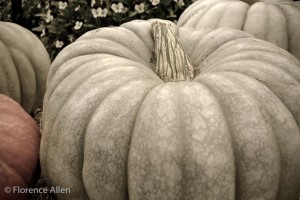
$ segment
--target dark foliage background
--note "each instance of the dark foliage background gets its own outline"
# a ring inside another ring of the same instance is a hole
[[[175,22],[186,7],[193,3],[193,0],[11,0],[0,0],[0,21],[10,21],[19,24],[28,29],[32,30],[42,41],[46,47],[50,55],[51,59],[54,59],[61,49],[75,40],[85,32],[96,28],[108,26],[117,26],[125,22],[135,19],[143,19],[158,18],[167,19]]]
[[[117,26],[125,22],[135,19],[142,19],[159,18],[166,19],[177,22],[176,21],[185,8],[197,0],[0,0],[0,21],[8,21],[16,23],[32,31],[41,39],[49,53],[52,61],[60,50],[77,39],[85,32],[96,28],[108,26]]]

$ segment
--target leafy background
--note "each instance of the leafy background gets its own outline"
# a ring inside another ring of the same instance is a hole
[[[41,39],[47,50],[52,60],[63,48],[74,41],[84,33],[90,30],[101,27],[110,26],[117,26],[123,23],[136,19],[145,19],[156,18],[167,19],[176,22],[182,11],[196,0],[58,0],[0,0],[0,21],[8,21],[17,23],[32,31]]]
[[[90,30],[101,27],[110,26],[117,26],[125,22],[135,19],[143,19],[158,18],[167,19],[175,22],[186,7],[196,0],[117,0],[59,0],[14,0],[10,1],[4,0],[0,0],[0,21],[9,21],[17,23],[28,29],[32,30],[42,41],[48,51],[52,61],[60,50],[74,41],[84,33]]]

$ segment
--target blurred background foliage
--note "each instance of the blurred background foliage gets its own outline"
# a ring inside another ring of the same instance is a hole
[[[125,22],[135,19],[145,19],[156,18],[167,19],[175,22],[186,7],[196,0],[110,0],[28,0],[0,0],[0,21],[8,21],[13,22],[33,31],[42,41],[47,49],[52,60],[53,60],[60,50],[77,39],[85,32],[96,28],[110,26],[117,26]]]

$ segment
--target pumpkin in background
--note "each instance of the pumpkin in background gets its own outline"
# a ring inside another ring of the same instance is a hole
[[[9,96],[22,105],[25,111],[29,112],[33,112],[37,107],[41,105],[45,92],[47,75],[50,65],[50,61],[49,56],[41,41],[30,31],[16,24],[8,22],[0,22],[0,93]]]
[[[223,27],[228,27],[233,28],[251,33],[256,37],[273,43],[282,48],[287,50],[300,60],[300,2],[294,2],[290,0],[213,0],[199,0],[192,4],[183,12],[178,21],[178,26],[201,28],[211,28],[213,29]]]
[[[40,170],[38,161],[39,157],[40,133],[36,123],[29,114],[27,114],[19,104],[7,96],[0,94],[0,200],[20,200],[27,199],[27,194],[18,192],[16,190],[18,186],[21,189],[34,187],[39,177]],[[5,190],[6,187],[11,188],[10,193]]]
[[[176,28],[176,24],[166,21],[147,21],[137,20],[115,27],[102,28],[88,32],[61,51],[52,64],[49,73],[46,93],[44,98],[43,127],[40,155],[43,176],[49,185],[70,188],[72,194],[57,194],[59,199],[70,200],[81,199],[102,200],[191,199],[215,200],[220,199],[295,199],[297,191],[300,187],[300,131],[300,73],[299,62],[294,56],[270,43],[257,39],[245,32],[227,28],[213,30],[209,29]]]

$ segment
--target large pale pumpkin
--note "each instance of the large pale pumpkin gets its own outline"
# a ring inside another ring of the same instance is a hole
[[[31,112],[41,105],[45,92],[47,75],[50,65],[50,60],[48,54],[41,41],[30,31],[16,24],[7,22],[0,22],[0,93],[4,94],[9,96],[22,105],[22,106],[27,112]]]
[[[300,74],[299,61],[286,51],[262,40],[257,39],[245,32],[227,28],[213,30],[207,29],[177,28],[172,22],[134,21],[116,27],[102,28],[86,33],[75,42],[65,48],[57,57],[50,68],[46,95],[44,101],[43,126],[43,134],[40,151],[42,172],[48,184],[72,189],[70,194],[57,194],[60,199],[97,199],[110,200],[129,199],[134,200],[167,199],[239,200],[252,199],[295,199],[300,187],[300,131]]]
[[[39,176],[40,170],[38,161],[39,157],[40,133],[36,123],[23,109],[17,102],[7,96],[0,94],[0,200],[23,200],[28,198],[28,192],[20,192],[27,188],[33,188]]]
[[[300,2],[294,2],[290,0],[213,0],[198,0],[187,8],[180,17],[178,21],[178,26],[192,27],[197,28],[211,28],[213,29],[223,27],[228,27],[246,31],[261,39],[271,42],[284,49],[287,50],[300,60]]]

